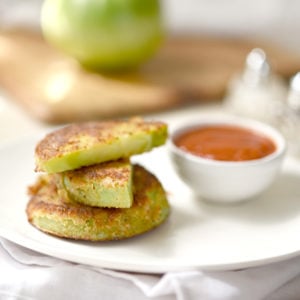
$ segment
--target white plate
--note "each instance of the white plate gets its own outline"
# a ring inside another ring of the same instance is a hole
[[[31,226],[26,219],[25,209],[28,198],[26,191],[27,186],[34,181],[35,175],[34,170],[33,153],[37,138],[29,138],[4,147],[0,149],[1,182],[0,199],[0,236],[33,250],[71,261],[96,266],[120,270],[155,273],[193,269],[199,268],[209,270],[227,270],[255,266],[270,262],[282,260],[300,254],[300,163],[289,159],[285,163],[283,173],[269,191],[253,201],[233,206],[219,206],[208,204],[194,198],[189,190],[178,178],[174,172],[167,155],[166,149],[162,147],[151,152],[140,156],[136,156],[135,160],[140,162],[159,177],[168,193],[172,211],[171,215],[165,224],[154,230],[138,237],[122,241],[93,243],[72,241],[53,237],[43,233]]]

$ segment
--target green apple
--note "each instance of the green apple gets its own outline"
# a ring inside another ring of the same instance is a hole
[[[86,67],[94,69],[111,71],[127,69],[137,66],[152,56],[160,45],[163,35],[163,29],[162,14],[159,0],[45,0],[42,7],[41,18],[41,26],[43,34],[46,40],[67,54],[73,57]]]

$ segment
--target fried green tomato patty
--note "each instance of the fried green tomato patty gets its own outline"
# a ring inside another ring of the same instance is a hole
[[[59,188],[57,182],[57,174],[53,174],[41,175],[35,184],[28,189],[31,197],[26,210],[28,220],[32,225],[45,232],[56,236],[73,239],[95,241],[116,240],[128,238],[148,231],[160,225],[169,215],[170,209],[165,192],[161,184],[155,176],[139,165],[133,165],[133,177],[134,199],[133,205],[129,208],[105,208],[93,207],[77,203],[70,199],[64,189]]]
[[[119,159],[121,160],[111,161],[80,168],[75,170],[58,173],[61,177],[61,183],[63,187],[74,201],[87,205],[101,207],[130,208],[133,202],[132,181],[132,166],[129,159]]]
[[[36,171],[40,171],[50,173],[56,173],[80,168],[86,166],[127,157],[149,151],[153,148],[163,145],[166,141],[168,133],[167,130],[167,125],[161,122],[146,122],[139,118],[133,118],[127,121],[116,120],[114,121],[98,121],[71,124],[50,133],[43,138],[37,145],[35,151],[35,155]]]

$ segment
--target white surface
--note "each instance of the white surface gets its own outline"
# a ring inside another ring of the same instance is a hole
[[[152,152],[135,158],[157,175],[167,190],[172,208],[171,216],[167,222],[153,231],[139,237],[122,241],[99,243],[91,243],[70,241],[53,237],[43,233],[32,227],[27,221],[25,211],[27,201],[26,188],[34,179],[33,149],[38,137],[23,140],[14,144],[4,146],[0,149],[1,183],[0,199],[1,203],[0,218],[0,236],[31,249],[67,260],[102,267],[121,270],[146,272],[158,272],[189,270],[199,268],[203,270],[227,270],[260,265],[294,256],[300,253],[300,191],[298,187],[300,178],[300,163],[293,161],[287,161],[283,173],[278,180],[266,194],[253,201],[235,206],[219,206],[206,204],[198,199],[195,199],[185,185],[178,179],[169,163],[169,159],[163,147]]]
[[[186,32],[198,32],[220,36],[229,36],[240,37],[244,39],[253,39],[277,43],[294,50],[299,50],[300,46],[300,40],[296,38],[300,28],[300,21],[299,16],[300,2],[296,0],[262,0],[264,1],[256,0],[252,1],[242,0],[219,1],[203,0],[187,0],[183,1],[175,0],[164,0],[162,2],[165,8],[165,16],[167,27],[173,31]]]
[[[20,138],[21,137],[30,136],[39,132],[43,132],[51,127],[43,124],[32,118],[24,112],[23,108],[13,101],[0,87],[0,145]]]

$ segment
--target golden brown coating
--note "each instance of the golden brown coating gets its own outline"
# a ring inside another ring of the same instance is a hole
[[[144,152],[149,151],[154,147],[164,144],[167,138],[167,125],[161,122],[146,122],[139,118],[133,118],[128,121],[117,120],[113,121],[74,123],[52,132],[45,136],[38,144],[35,149],[36,171],[44,171],[49,173],[53,173],[76,169],[85,166],[126,157]]]
[[[156,227],[166,220],[169,214],[170,209],[165,192],[161,184],[156,177],[139,165],[134,165],[133,169],[134,201],[132,207],[123,209],[117,208],[97,208],[73,202],[67,195],[64,189],[59,188],[57,182],[60,177],[56,174],[41,175],[33,186],[29,190],[31,197],[26,210],[29,222],[40,230],[53,235],[73,239],[95,241],[116,240],[128,238],[148,231]]]
[[[130,208],[133,202],[132,179],[132,167],[129,158],[106,162],[89,166],[83,167],[79,169],[68,171],[60,173],[62,185],[67,191],[69,195],[74,201],[87,205],[101,207]]]

